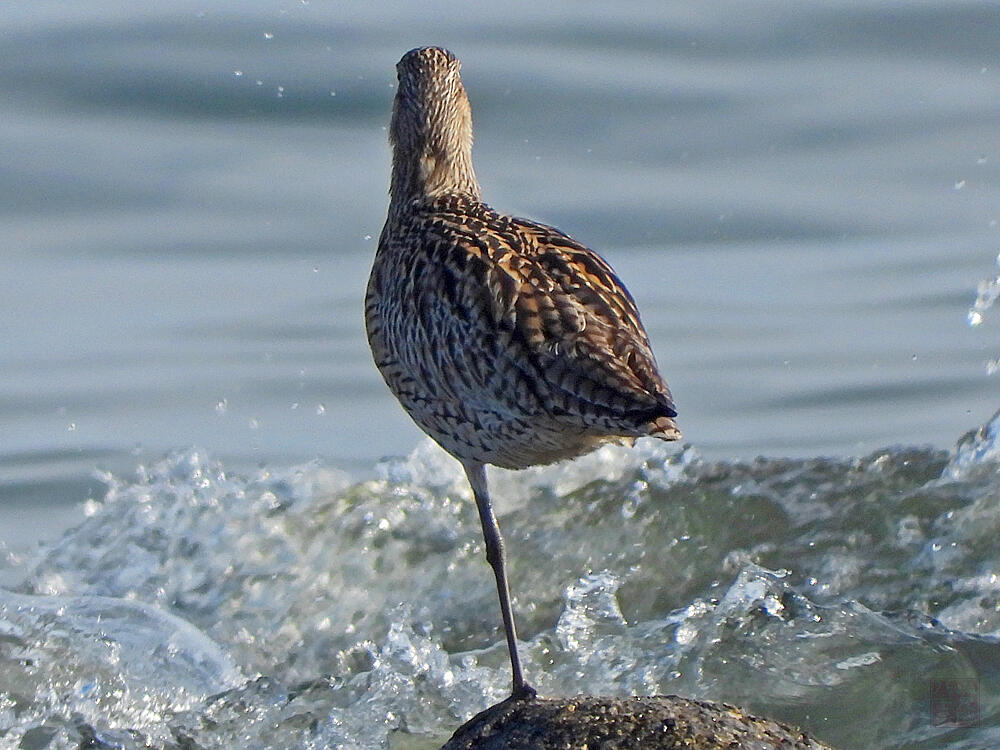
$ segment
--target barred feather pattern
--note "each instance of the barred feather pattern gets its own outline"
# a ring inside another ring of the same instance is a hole
[[[471,116],[455,58],[442,49],[426,48],[408,53],[399,64],[400,79],[390,136],[395,147],[389,216],[378,246],[365,300],[366,329],[376,365],[393,393],[418,426],[458,459],[516,469],[578,456],[608,441],[625,442],[648,435],[671,441],[681,438],[671,393],[658,369],[633,298],[601,256],[552,227],[497,213],[482,201],[471,164]]]

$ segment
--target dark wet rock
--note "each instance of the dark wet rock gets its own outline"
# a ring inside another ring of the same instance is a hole
[[[687,750],[833,750],[829,746],[811,738],[793,727],[748,715],[737,707],[670,696],[639,698],[598,698],[581,696],[568,699],[509,699],[482,712],[461,727],[441,750],[668,750],[683,748]]]

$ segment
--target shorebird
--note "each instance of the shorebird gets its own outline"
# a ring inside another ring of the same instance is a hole
[[[608,264],[599,255],[553,227],[499,213],[483,202],[472,162],[473,129],[470,104],[460,77],[460,61],[446,49],[428,46],[407,52],[397,64],[398,81],[389,134],[393,152],[388,216],[379,240],[365,299],[366,328],[373,358],[387,385],[416,424],[464,466],[478,508],[488,562],[494,572],[512,671],[512,695],[519,698],[535,695],[522,674],[506,570],[504,544],[488,492],[485,464],[516,470],[580,456],[607,442],[633,442],[636,437],[651,436],[670,441],[681,439],[672,395],[658,369],[634,300]]]

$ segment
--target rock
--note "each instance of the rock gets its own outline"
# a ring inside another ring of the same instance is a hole
[[[568,699],[510,698],[482,712],[460,727],[442,750],[707,750],[834,750],[788,725],[748,715],[737,707],[670,696],[638,698],[602,698],[580,696]]]

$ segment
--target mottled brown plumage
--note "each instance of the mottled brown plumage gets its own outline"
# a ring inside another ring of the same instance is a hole
[[[489,503],[483,466],[488,464],[517,469],[579,456],[608,441],[626,441],[649,435],[668,440],[680,439],[672,396],[658,369],[633,299],[607,263],[595,253],[553,227],[499,214],[483,202],[472,164],[472,118],[455,56],[439,47],[409,51],[397,65],[399,82],[390,129],[393,163],[388,217],[380,239],[366,295],[366,326],[374,359],[388,386],[418,425],[464,465],[475,493],[487,542],[487,555],[496,574],[517,693],[530,691],[521,677],[503,562],[502,541]]]

